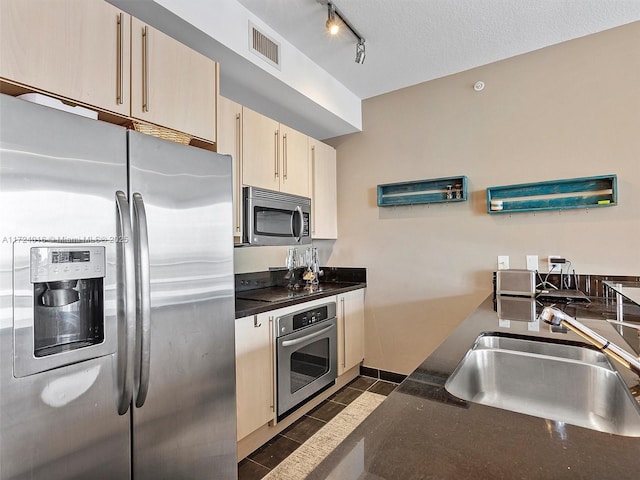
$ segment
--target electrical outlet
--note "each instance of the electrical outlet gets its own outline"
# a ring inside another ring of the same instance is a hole
[[[509,256],[498,256],[497,258],[498,270],[505,270],[509,269]]]
[[[551,272],[555,272],[560,273],[564,262],[564,258],[558,255],[549,255],[548,258],[548,271]],[[562,259],[563,259],[561,263],[554,262],[555,258]]]
[[[533,271],[537,271],[538,269],[538,256],[536,255],[527,255],[526,258],[526,262],[527,270]]]

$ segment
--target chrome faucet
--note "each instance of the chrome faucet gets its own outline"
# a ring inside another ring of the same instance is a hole
[[[545,322],[554,326],[563,326],[577,334],[617,361],[640,377],[640,361],[620,347],[610,341],[587,327],[575,319],[559,309],[552,307],[545,307],[540,314],[540,318]]]

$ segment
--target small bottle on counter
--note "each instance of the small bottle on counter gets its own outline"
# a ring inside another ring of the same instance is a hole
[[[452,185],[448,185],[446,186],[447,190],[445,196],[446,199],[453,199],[453,196]]]

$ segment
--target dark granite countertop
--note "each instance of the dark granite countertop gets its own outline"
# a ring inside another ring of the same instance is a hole
[[[306,302],[364,288],[366,288],[366,270],[362,268],[323,267],[324,274],[317,289],[313,291],[307,291],[303,289],[291,290],[287,288],[287,281],[283,279],[287,271],[280,269],[275,269],[270,271],[236,275],[235,315],[236,319]]]
[[[279,286],[260,289],[265,291],[263,297],[273,296],[274,301],[262,301],[240,298],[236,298],[235,304],[236,312],[236,319],[269,311],[326,297],[340,294],[359,289],[366,288],[366,283],[332,282],[334,283],[322,283],[317,291],[312,292],[296,291],[289,291],[284,287]],[[291,296],[287,298],[281,298],[287,294]]]
[[[310,474],[309,479],[452,479],[635,479],[640,478],[640,439],[609,434],[554,421],[464,401],[445,391],[444,384],[463,356],[482,332],[503,332],[557,339],[561,341],[582,341],[576,334],[551,332],[549,325],[518,321],[499,321],[490,296],[368,417]],[[596,301],[583,308],[589,315],[577,317],[594,330],[606,333],[609,338],[620,345],[625,343],[603,316],[610,316],[604,303]],[[629,386],[637,382],[637,378],[621,367],[620,372]]]

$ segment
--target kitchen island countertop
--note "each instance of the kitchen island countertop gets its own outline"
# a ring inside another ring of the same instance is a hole
[[[534,325],[523,322],[499,322],[490,296],[368,417],[310,474],[309,479],[456,479],[632,479],[640,478],[640,439],[609,434],[554,421],[464,401],[453,396],[445,390],[444,384],[466,352],[481,332],[504,332],[573,341],[581,341],[574,333],[553,333],[547,324]],[[589,326],[604,330],[614,342],[624,345],[624,341],[602,317],[589,320]],[[628,386],[638,379],[619,369]]]

